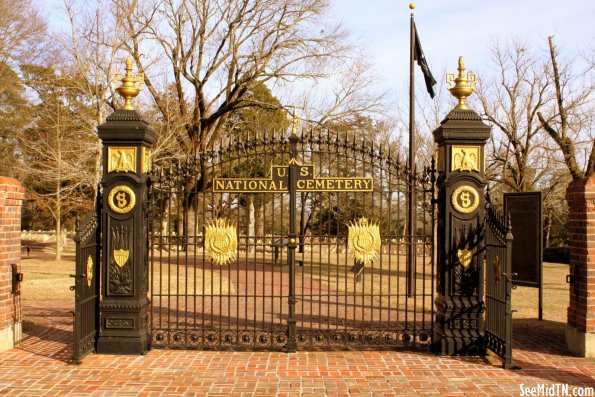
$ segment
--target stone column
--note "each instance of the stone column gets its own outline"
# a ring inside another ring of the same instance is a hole
[[[467,107],[464,100],[471,94],[473,89],[471,85],[475,80],[475,74],[464,74],[464,66],[462,56],[459,60],[459,76],[455,79],[451,78],[455,84],[450,90],[459,100],[457,107],[449,113],[433,134],[438,147],[437,172],[438,203],[437,236],[436,244],[437,262],[436,319],[433,334],[432,350],[445,355],[481,355],[486,353],[483,344],[483,296],[484,292],[483,265],[480,254],[482,239],[482,229],[484,214],[484,201],[485,143],[490,135],[490,127],[483,123],[477,113]]]
[[[570,300],[567,313],[568,317],[566,332],[566,340],[569,350],[583,357],[595,357],[595,177],[573,180],[567,188],[566,197],[569,208],[568,230],[569,234],[570,258]]]
[[[0,352],[10,349],[20,342],[21,336],[21,306],[19,284],[21,242],[20,238],[21,228],[21,208],[24,195],[24,189],[16,179],[0,176]]]
[[[132,106],[130,101],[140,90],[135,83],[140,79],[132,76],[132,59],[128,58],[126,69],[127,73],[118,90],[126,100],[126,105],[109,116],[104,124],[98,127],[98,134],[103,144],[102,215],[102,253],[100,323],[97,352],[109,354],[144,354],[149,348],[149,341],[147,317],[148,303],[148,225],[147,202],[151,148],[156,138],[155,133]]]

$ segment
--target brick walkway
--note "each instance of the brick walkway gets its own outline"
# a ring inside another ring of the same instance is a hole
[[[561,348],[563,341],[559,332],[542,335],[535,331],[535,322],[526,321],[515,324],[515,362],[523,368],[517,371],[502,370],[497,359],[437,357],[430,353],[405,351],[359,352],[300,352],[293,354],[278,353],[218,352],[154,350],[145,356],[120,356],[96,355],[87,357],[80,366],[70,363],[72,330],[70,306],[62,305],[28,307],[25,311],[24,338],[22,346],[0,354],[0,396],[317,396],[415,396],[420,395],[447,396],[491,396],[520,395],[520,384],[529,387],[544,383],[547,388],[557,384],[568,384],[570,388],[584,386],[595,387],[595,361],[572,357]]]

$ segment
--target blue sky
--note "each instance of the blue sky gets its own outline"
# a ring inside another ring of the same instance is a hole
[[[481,73],[489,73],[490,61],[489,46],[497,39],[521,38],[541,50],[547,50],[547,36],[554,34],[556,44],[568,58],[580,57],[580,53],[595,48],[595,0],[564,1],[540,0],[463,0],[457,1],[425,0],[417,2],[414,12],[416,24],[425,55],[436,79],[443,79],[442,70],[456,72],[458,56],[464,56],[467,68]],[[410,18],[409,1],[385,0],[334,0],[332,15],[338,18],[357,40],[364,45],[384,83],[393,89],[406,87],[408,83],[409,35],[409,24]]]
[[[428,62],[437,80],[444,80],[444,71],[456,72],[458,56],[464,56],[467,69],[478,72],[480,79],[490,73],[490,59],[489,46],[497,39],[521,38],[540,51],[547,51],[547,36],[555,34],[555,42],[566,58],[579,59],[582,53],[595,49],[595,0],[562,1],[558,0],[462,0],[455,1],[435,0],[416,1],[415,18],[420,39]],[[344,26],[366,51],[380,79],[380,89],[406,93],[408,85],[410,1],[392,0],[330,0],[332,21],[341,21]],[[52,28],[66,27],[62,0],[40,0],[40,5]],[[418,68],[416,68],[416,85],[424,84]]]

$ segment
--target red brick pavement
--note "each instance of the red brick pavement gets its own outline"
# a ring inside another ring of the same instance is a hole
[[[0,395],[5,396],[317,396],[491,396],[520,395],[520,384],[529,387],[544,383],[546,387],[561,383],[571,387],[584,386],[595,387],[595,361],[573,357],[560,348],[563,338],[559,335],[538,335],[529,328],[516,327],[514,358],[523,369],[516,371],[502,370],[497,360],[478,358],[439,357],[427,352],[397,351],[267,353],[263,352],[213,352],[169,350],[154,350],[145,356],[127,356],[93,355],[86,358],[80,366],[70,363],[72,330],[71,308],[66,304],[25,308],[24,340],[21,346],[0,354]]]

